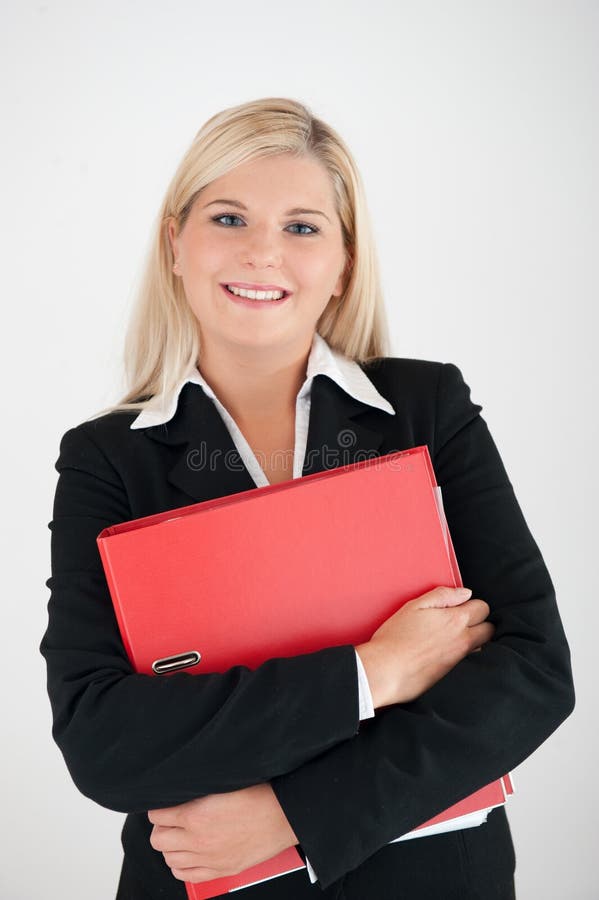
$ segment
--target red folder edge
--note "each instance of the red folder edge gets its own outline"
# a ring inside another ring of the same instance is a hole
[[[294,847],[289,847],[276,856],[264,862],[251,867],[236,875],[226,876],[195,884],[185,882],[188,900],[206,900],[239,888],[244,888],[266,880],[306,868],[304,861]]]

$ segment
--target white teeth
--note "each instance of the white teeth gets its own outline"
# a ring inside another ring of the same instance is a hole
[[[239,296],[251,299],[266,300],[274,300],[279,299],[284,296],[284,292],[278,291],[265,291],[247,290],[226,285],[228,291],[238,296]]]

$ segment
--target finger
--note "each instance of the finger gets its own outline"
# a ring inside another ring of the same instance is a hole
[[[469,653],[475,648],[479,648],[492,639],[496,628],[490,623],[484,622],[480,624],[472,626],[468,629],[468,635],[470,647]]]
[[[201,864],[206,861],[200,854],[188,851],[168,851],[162,853],[167,865],[172,869],[175,868],[181,869],[192,868],[209,868]]]
[[[186,881],[190,883],[199,883],[222,877],[223,873],[204,867],[196,867],[192,868],[175,868],[171,869],[172,874],[177,880]]]
[[[189,849],[189,835],[184,829],[180,828],[160,826],[155,825],[151,832],[150,839],[151,846],[156,850],[162,851],[181,850],[185,850]]]
[[[179,824],[180,814],[178,807],[170,807],[172,808],[155,809],[149,810],[147,814],[150,822],[155,825],[170,826],[175,826]]]
[[[467,613],[470,625],[477,625],[485,621],[488,617],[490,613],[490,606],[483,600],[477,598],[469,601],[462,606]]]

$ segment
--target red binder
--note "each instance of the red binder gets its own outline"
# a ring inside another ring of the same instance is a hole
[[[428,449],[422,446],[199,503],[111,526],[98,535],[97,542],[124,645],[136,672],[162,675],[183,669],[188,672],[222,672],[239,663],[254,668],[270,658],[303,654],[331,646],[367,642],[375,630],[405,602],[439,585],[458,586],[462,583]],[[270,860],[236,875],[186,887],[189,900],[202,900],[300,868],[306,865],[293,847]],[[502,804],[512,786],[501,778],[398,840],[452,827],[447,821],[457,817],[457,827],[478,823],[459,818]]]

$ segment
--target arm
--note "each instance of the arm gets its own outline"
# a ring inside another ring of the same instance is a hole
[[[407,832],[464,797],[521,764],[573,710],[574,699],[569,652],[555,600],[552,582],[537,546],[525,522],[493,440],[457,367],[448,363],[440,368],[436,428],[432,456],[438,482],[442,486],[445,511],[464,583],[489,604],[495,637],[478,652],[468,655],[431,688],[414,701],[387,707],[360,728],[360,733],[292,771],[271,779],[272,787],[302,847],[316,869],[323,889],[395,838]]]
[[[213,794],[167,809],[149,810],[148,819],[154,825],[150,837],[151,847],[162,852],[165,860],[175,877],[192,882],[198,882],[236,873],[276,855],[287,847],[298,844],[298,840],[291,828],[269,783],[265,782],[235,792]],[[375,715],[368,682],[360,657],[356,652],[360,694],[360,719]],[[314,882],[318,880],[309,860],[305,858],[310,880]]]
[[[268,660],[254,671],[239,665],[222,674],[150,676],[133,673],[122,644],[95,538],[103,527],[132,518],[124,485],[108,459],[80,425],[64,434],[56,467],[59,473],[51,527],[51,571],[48,626],[39,648],[47,662],[47,684],[53,712],[53,736],[63,754],[72,777],[80,791],[102,805],[118,811],[132,812],[179,804],[207,794],[241,789],[292,769],[357,732],[359,715],[356,652],[350,644],[298,656]]]

